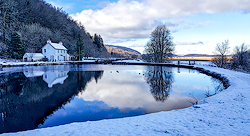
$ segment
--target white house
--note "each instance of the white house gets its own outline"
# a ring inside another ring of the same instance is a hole
[[[37,61],[43,58],[44,57],[43,54],[39,53],[25,53],[23,57],[23,61],[25,62],[30,61]]]
[[[43,47],[42,48],[42,53],[45,58],[48,58],[49,61],[65,61],[70,60],[70,56],[71,55],[67,54],[67,49],[63,46],[62,42],[57,43],[53,43],[49,40],[47,40],[47,44]]]

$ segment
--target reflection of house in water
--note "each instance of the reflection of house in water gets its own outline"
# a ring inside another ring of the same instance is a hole
[[[33,77],[42,76],[44,73],[44,71],[25,71],[23,72],[26,77]]]
[[[67,75],[69,71],[60,71],[56,70],[54,71],[25,71],[23,72],[26,77],[34,77],[43,76],[43,80],[47,83],[49,88],[50,88],[54,87],[52,86],[59,83],[62,84],[64,83],[64,80],[68,78],[68,75]]]
[[[67,73],[70,71],[46,71],[43,75],[43,80],[48,84],[48,88],[49,86],[50,88],[54,86],[52,85],[59,84],[57,83],[63,84],[65,79],[69,78],[68,77]]]

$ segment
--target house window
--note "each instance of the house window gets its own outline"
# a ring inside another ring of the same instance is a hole
[[[62,49],[61,52],[62,54]]]
[[[65,54],[65,49],[64,52]]]
[[[58,52],[59,54],[59,49]]]
[[[46,49],[44,49],[44,53],[46,53]]]
[[[59,57],[58,55],[58,59],[59,61]]]

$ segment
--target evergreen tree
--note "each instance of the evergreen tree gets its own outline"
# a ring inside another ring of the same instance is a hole
[[[10,49],[10,53],[9,51],[11,58],[16,59],[21,59],[23,57],[24,53],[25,53],[24,48],[22,44],[20,35],[16,32],[15,32],[11,34]]]
[[[100,48],[104,46],[102,37],[101,36],[101,35],[94,34],[93,39],[94,43],[98,45],[98,48]]]
[[[104,44],[103,40],[101,36],[101,35],[99,35],[99,39],[101,44],[102,44],[103,47]]]
[[[82,37],[80,36],[82,35],[78,35],[77,40],[76,46],[77,44],[77,49],[76,49],[78,52],[78,54],[76,55],[79,61],[84,55],[84,42]]]

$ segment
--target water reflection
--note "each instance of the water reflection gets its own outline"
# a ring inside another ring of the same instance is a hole
[[[54,84],[55,85],[59,83],[61,84],[65,83],[64,82],[68,77],[68,73],[69,71],[54,70],[52,71],[25,71],[23,72],[25,76],[29,78],[32,77],[37,77],[42,76],[44,81],[47,83],[49,88],[52,88]]]
[[[56,70],[58,71],[46,71],[43,75],[43,79],[48,85],[48,87],[51,87],[49,88],[54,87],[52,86],[59,83],[62,84],[64,83],[64,79],[65,81],[68,77],[68,75],[67,75],[69,71],[60,71]]]
[[[156,101],[159,101],[164,102],[168,98],[170,90],[171,90],[173,81],[173,76],[172,71],[168,70],[169,71],[164,71],[163,67],[161,66],[157,66],[153,67],[153,70],[149,70],[145,72],[146,77],[145,78],[150,87],[150,90],[152,94]]]
[[[189,94],[192,93],[195,98],[200,99],[205,98],[205,89],[209,88],[211,94],[216,93],[212,88],[219,89],[222,87],[217,80],[189,69],[149,66],[107,66],[91,65],[75,66],[67,65],[58,67],[47,66],[40,69],[26,69],[20,73],[5,74],[0,76],[0,128],[0,133],[34,129],[38,127],[46,127],[53,126],[75,122],[81,122],[91,120],[97,120],[133,116],[162,111],[166,111],[188,107],[192,105]],[[87,67],[89,71],[77,71],[80,69],[84,70]],[[92,67],[96,71],[91,71]]]
[[[43,124],[47,117],[55,111],[59,109],[64,105],[70,102],[74,96],[75,96],[87,86],[85,85],[93,79],[97,81],[102,75],[103,71],[92,71],[78,72],[57,72],[56,71],[57,75],[53,75],[50,71],[27,71],[19,73],[5,74],[0,76],[0,113],[1,117],[0,124],[0,133],[21,131],[22,130],[28,130],[37,128],[38,124]],[[44,80],[47,73],[47,78],[52,80]],[[62,83],[62,80],[64,85],[55,83]]]

